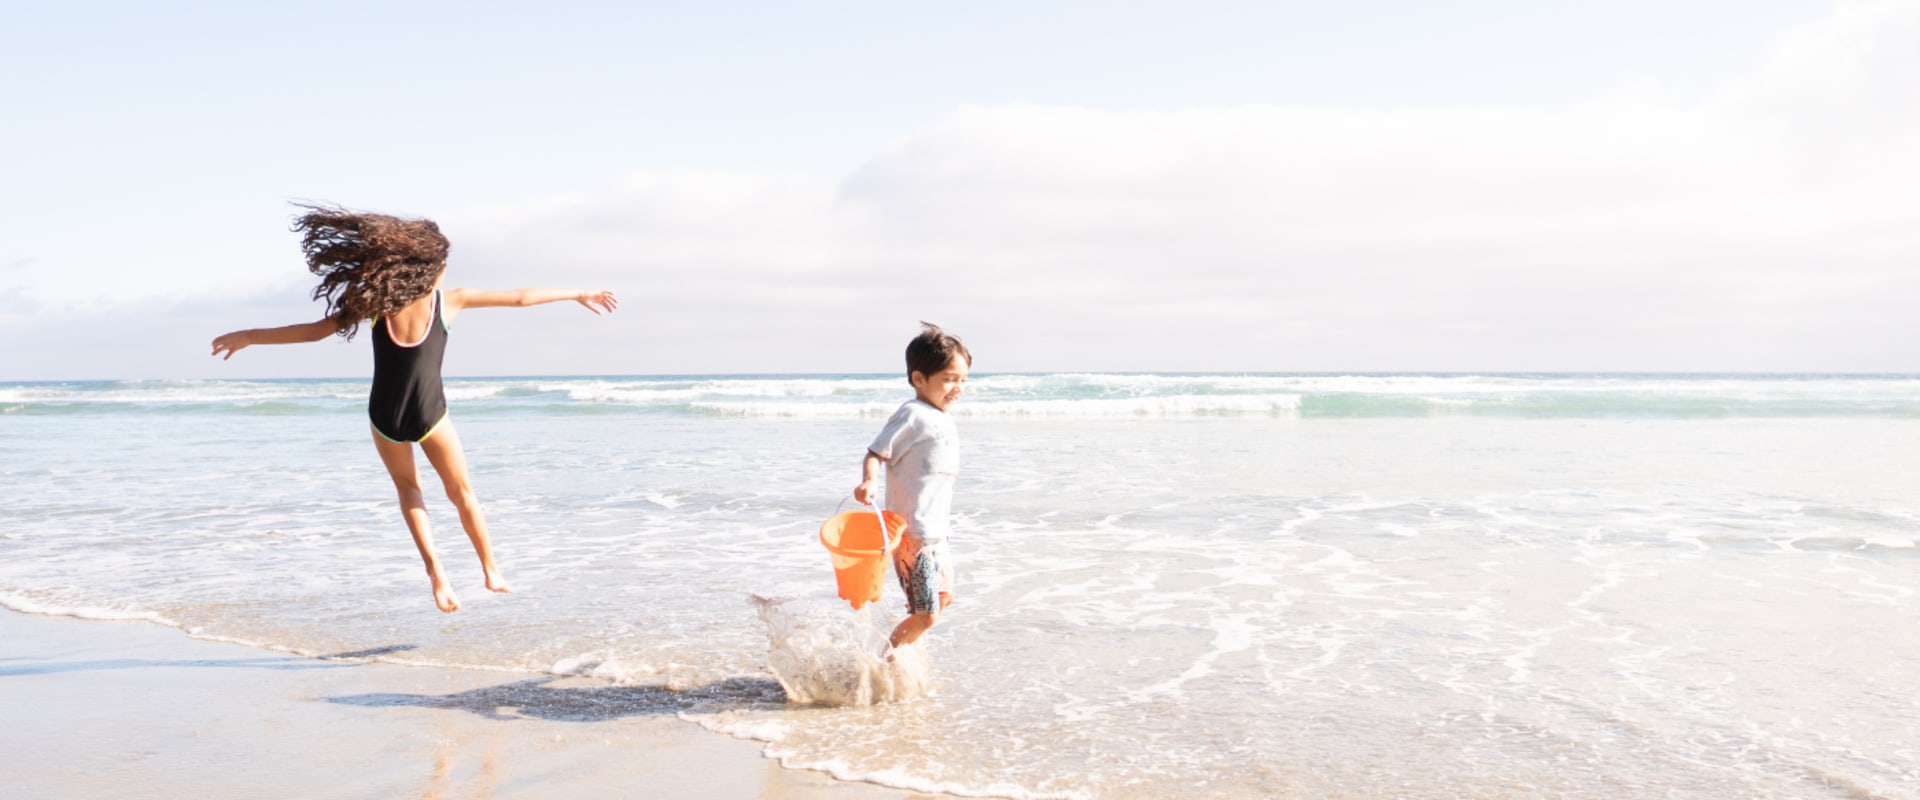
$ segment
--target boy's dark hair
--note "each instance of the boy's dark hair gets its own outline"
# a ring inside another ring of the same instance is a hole
[[[964,358],[970,367],[972,363],[971,354],[959,339],[945,332],[938,326],[922,320],[922,331],[908,343],[905,353],[908,375],[918,371],[925,376],[930,376],[947,368],[956,357]]]
[[[302,245],[310,270],[322,279],[311,295],[316,300],[324,300],[339,334],[351,340],[363,320],[390,314],[430,292],[444,269],[450,243],[432,220],[404,219],[388,215],[350,211],[336,206],[296,203],[307,212],[296,219],[292,229],[303,234]]]

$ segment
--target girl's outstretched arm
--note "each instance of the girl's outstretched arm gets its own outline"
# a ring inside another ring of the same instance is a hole
[[[613,291],[543,288],[526,288],[502,291],[490,291],[458,288],[445,291],[443,313],[449,316],[465,308],[506,307],[522,307],[564,301],[576,301],[597,315],[611,312],[617,309],[618,303]]]
[[[230,359],[233,354],[248,346],[262,344],[287,344],[313,342],[324,339],[338,332],[339,326],[331,317],[314,322],[270,328],[250,329],[230,332],[216,337],[212,343],[212,356],[223,356],[223,360]]]

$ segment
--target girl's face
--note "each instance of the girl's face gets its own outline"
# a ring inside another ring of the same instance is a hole
[[[915,371],[910,376],[910,381],[915,388],[918,399],[944,412],[962,396],[969,374],[969,365],[964,357],[955,357],[947,367],[931,375]]]

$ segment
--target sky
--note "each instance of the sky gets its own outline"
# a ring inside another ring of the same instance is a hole
[[[1065,371],[1302,372],[1920,372],[1920,4],[1920,0],[1357,0],[1353,2],[985,2],[964,3],[39,3],[6,12],[0,59],[0,381],[362,376],[371,370],[365,339],[249,349],[224,362],[210,357],[210,339],[228,330],[312,321],[324,315],[289,224],[301,199],[437,220],[453,242],[448,286],[611,288],[623,305],[605,318],[571,304],[471,311],[458,319],[446,369],[450,376],[893,372],[920,319],[939,323],[968,342],[978,373]]]

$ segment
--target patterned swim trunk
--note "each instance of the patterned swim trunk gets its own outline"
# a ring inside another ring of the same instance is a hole
[[[907,600],[908,611],[912,614],[936,613],[940,610],[939,595],[950,594],[952,583],[952,566],[946,543],[942,541],[927,545],[912,537],[904,537],[894,552],[894,569]]]

